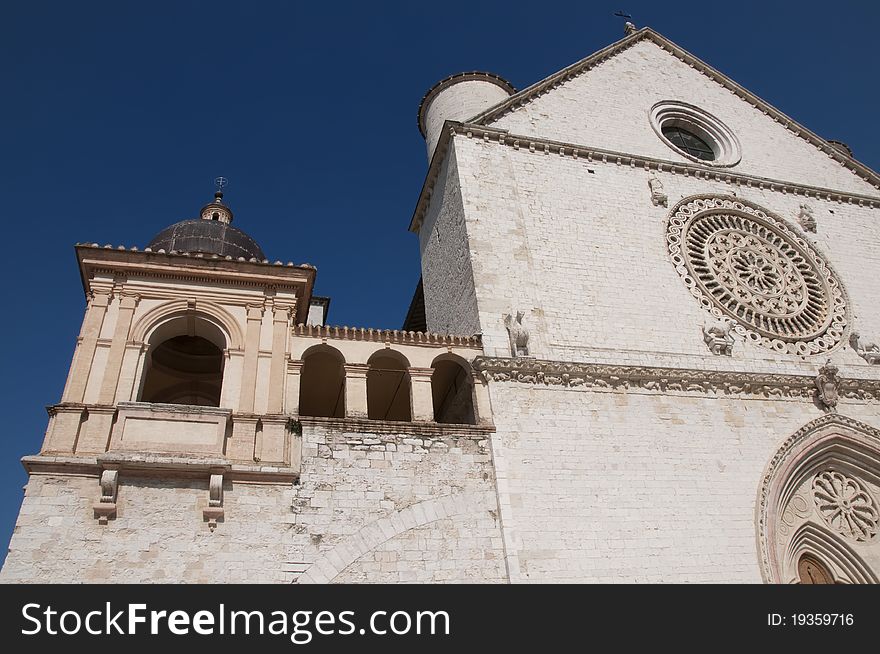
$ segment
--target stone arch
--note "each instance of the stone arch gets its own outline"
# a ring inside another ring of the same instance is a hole
[[[303,363],[301,374],[299,402],[299,415],[306,416],[331,417],[341,418],[345,416],[345,358],[339,350],[326,344],[317,344],[306,349],[303,353],[301,359]]]
[[[877,575],[843,538],[831,532],[826,525],[820,527],[810,504],[800,500],[804,510],[801,517],[809,522],[789,536],[786,531],[786,513],[799,488],[820,471],[830,469],[880,487],[880,431],[856,420],[836,414],[828,414],[807,424],[786,440],[772,458],[763,475],[756,506],[757,539],[761,572],[766,583],[784,583],[791,580],[789,570],[792,559],[799,551],[809,551],[834,564],[855,583],[863,581],[877,582]],[[880,534],[870,538],[871,551],[880,546]],[[788,542],[783,550],[782,541]]]
[[[409,372],[410,362],[401,352],[388,348],[383,348],[373,353],[368,359],[367,390],[368,418],[376,420],[412,421],[412,396],[411,381]]]
[[[877,577],[859,555],[840,538],[831,533],[827,528],[812,522],[807,522],[796,531],[786,549],[782,567],[783,574],[782,581],[788,583],[797,583],[797,564],[805,554],[816,558],[830,569],[837,583],[855,583],[859,584],[878,583]]]
[[[191,304],[185,300],[172,300],[153,308],[145,313],[133,326],[130,340],[135,343],[143,344],[149,341],[154,332],[164,324],[176,319],[185,318],[201,319],[211,323],[221,331],[226,339],[222,349],[242,350],[244,341],[243,333],[238,322],[224,307],[211,302],[201,301]]]
[[[346,568],[367,553],[385,542],[407,531],[441,519],[478,513],[496,505],[496,497],[494,491],[479,492],[450,495],[423,501],[398,510],[387,516],[369,523],[353,534],[345,538],[331,549],[321,554],[297,581],[299,583],[329,583]]]
[[[133,395],[141,401],[193,404],[220,406],[226,373],[228,354],[233,351],[241,352],[243,345],[243,333],[236,319],[223,307],[214,303],[201,301],[173,300],[157,306],[146,312],[133,326],[130,339],[141,346]],[[178,360],[181,365],[164,365],[164,375],[154,375],[154,357],[164,357],[166,364]],[[210,344],[216,350],[213,357],[195,356],[209,354],[206,344]],[[204,369],[209,359],[214,362],[209,370]]]
[[[468,361],[458,355],[446,352],[436,357],[430,364],[434,371],[431,379],[434,416],[436,422],[455,424],[477,424],[478,420],[473,369]]]

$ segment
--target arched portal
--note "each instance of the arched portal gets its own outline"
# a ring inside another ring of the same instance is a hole
[[[762,573],[766,581],[777,583],[877,583],[880,567],[880,431],[850,418],[836,414],[829,414],[808,424],[786,440],[771,460],[763,479],[758,498],[758,536]]]
[[[404,356],[390,349],[386,349],[373,354],[368,361],[367,386],[368,418],[374,420],[411,421],[411,383],[408,371],[409,363]]]
[[[341,418],[345,416],[345,380],[344,359],[341,353],[334,348],[324,345],[318,345],[307,350],[303,355],[303,365],[301,376],[299,406],[299,414],[303,416],[330,417]]]

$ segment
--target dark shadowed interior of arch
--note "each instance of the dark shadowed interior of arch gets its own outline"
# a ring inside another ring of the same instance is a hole
[[[165,340],[153,349],[149,356],[148,366],[140,400],[146,402],[220,407],[220,403],[223,373],[223,353],[213,342],[198,336],[180,335]]]
[[[473,387],[469,373],[463,366],[453,360],[442,360],[435,363],[431,381],[435,421],[439,423],[464,424],[475,424],[476,420],[473,401]]]
[[[798,563],[798,579],[800,584],[834,584],[834,578],[824,563],[814,556],[809,554],[804,554],[800,559]]]
[[[394,355],[379,353],[370,358],[367,379],[368,418],[375,420],[386,420],[411,421],[410,388],[410,379],[406,364]]]
[[[301,416],[333,417],[340,418],[345,416],[345,375],[342,358],[330,351],[317,351],[305,356],[301,377],[299,411]]]

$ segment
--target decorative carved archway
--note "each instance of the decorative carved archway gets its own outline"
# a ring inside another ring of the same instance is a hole
[[[829,414],[809,423],[787,439],[772,458],[763,477],[757,504],[757,537],[761,569],[764,580],[771,583],[798,583],[802,572],[812,572],[815,579],[830,577],[834,583],[879,583],[877,570],[880,566],[880,544],[878,510],[880,494],[880,431],[856,420],[836,414]]]

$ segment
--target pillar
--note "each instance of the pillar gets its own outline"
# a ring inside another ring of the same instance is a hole
[[[285,368],[290,320],[293,309],[291,306],[280,306],[276,304],[273,309],[273,321],[272,344],[269,379],[267,414],[281,414],[283,410]]]
[[[361,418],[366,418],[368,414],[367,385],[367,380],[368,364],[344,364],[345,376],[345,397],[346,417]]]
[[[244,358],[241,382],[241,392],[239,404],[239,410],[244,413],[253,413],[254,407],[258,361],[263,310],[263,306],[252,305],[248,307]]]
[[[98,399],[98,403],[102,405],[113,405],[115,402],[117,386],[119,381],[122,365],[135,308],[139,299],[137,295],[123,294],[120,299],[120,303],[115,325],[113,337],[108,355]]]
[[[94,291],[89,301],[65,388],[62,397],[62,402],[79,403],[83,401],[91,366],[107,309],[111,296],[109,291]]]
[[[431,382],[434,368],[416,368],[412,367],[408,370],[411,382],[411,410],[412,420],[417,421],[434,421],[433,395]]]
[[[301,377],[304,361],[287,361],[286,397],[284,411],[287,414],[299,415],[299,405],[301,382]]]

